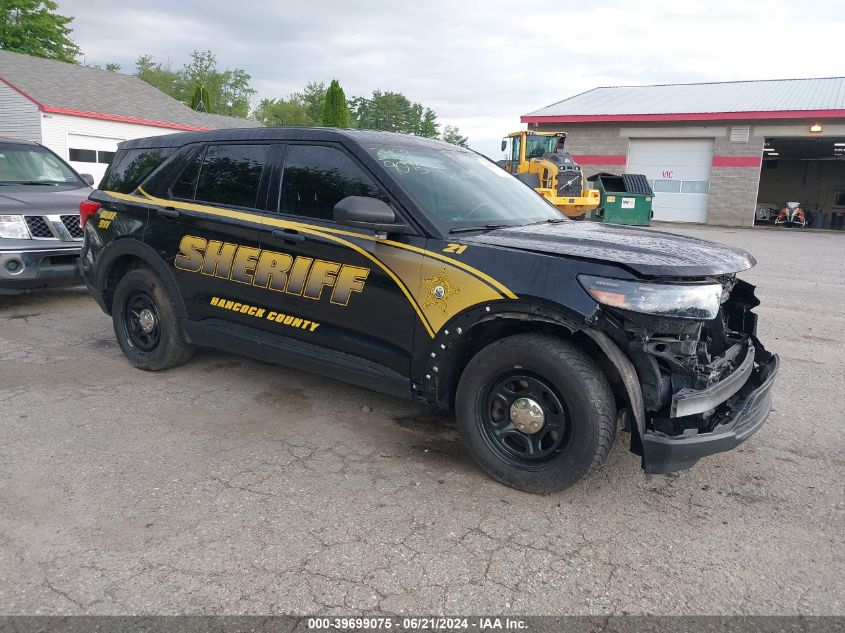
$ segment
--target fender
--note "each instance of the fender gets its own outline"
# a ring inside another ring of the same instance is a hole
[[[116,239],[106,245],[100,253],[98,258],[94,281],[95,291],[102,293],[106,292],[109,273],[118,259],[125,256],[131,256],[141,260],[148,266],[155,271],[164,285],[175,308],[178,318],[187,319],[187,310],[172,272],[158,253],[150,246],[134,238]]]
[[[457,379],[456,373],[463,369],[455,363],[477,331],[479,325],[497,321],[547,323],[562,327],[572,334],[589,326],[593,315],[582,315],[556,305],[515,301],[504,301],[476,305],[450,319],[437,333],[434,339],[427,342],[422,354],[414,353],[415,361],[412,376],[420,399],[441,404],[449,397],[448,392]]]

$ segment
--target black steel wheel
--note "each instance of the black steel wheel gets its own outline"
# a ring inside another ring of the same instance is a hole
[[[137,368],[152,371],[156,371],[176,366],[188,360],[194,352],[194,347],[185,340],[172,299],[163,283],[153,270],[143,267],[131,271],[121,278],[114,291],[112,303],[112,319],[117,340],[125,356]]]
[[[152,296],[144,290],[135,290],[127,297],[124,312],[124,325],[126,329],[126,335],[131,343],[144,352],[150,352],[158,346],[161,338],[161,331],[159,311]]]
[[[547,334],[517,334],[497,341],[480,350],[467,364],[458,383],[455,399],[455,412],[464,445],[472,457],[487,474],[507,485],[534,493],[547,494],[565,489],[599,467],[607,456],[615,435],[616,403],[606,377],[594,361],[572,342]]]
[[[478,393],[481,401],[477,403],[477,419],[480,431],[492,450],[498,453],[502,458],[532,469],[547,467],[553,460],[554,456],[562,450],[569,437],[568,413],[563,400],[549,381],[540,376],[514,369],[498,377],[491,377],[486,387]]]

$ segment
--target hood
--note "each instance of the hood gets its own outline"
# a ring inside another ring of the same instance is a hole
[[[89,196],[93,189],[88,187],[59,190],[48,187],[39,187],[35,186],[23,191],[17,186],[14,191],[8,191],[9,187],[0,187],[0,213],[32,215],[63,214],[74,214],[79,212],[79,203]]]
[[[569,221],[553,224],[540,224],[500,229],[467,239],[472,243],[513,248],[540,253],[581,258],[621,265],[643,276],[701,277],[739,272],[755,266],[756,260],[743,250],[708,241],[650,229],[588,222]]]

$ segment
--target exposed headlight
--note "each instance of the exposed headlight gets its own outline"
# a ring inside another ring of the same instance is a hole
[[[30,235],[24,219],[21,215],[0,215],[0,238],[19,239],[30,239]]]
[[[578,280],[588,293],[601,304],[631,311],[664,317],[709,320],[715,318],[718,314],[722,292],[721,284],[646,283],[634,281],[603,278],[586,275],[579,275]]]

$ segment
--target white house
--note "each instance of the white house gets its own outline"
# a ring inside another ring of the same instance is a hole
[[[121,141],[136,138],[185,131],[257,126],[256,121],[197,112],[134,76],[107,71],[0,50],[0,137],[30,140],[41,143],[67,160],[81,173],[90,173],[98,184]]]

